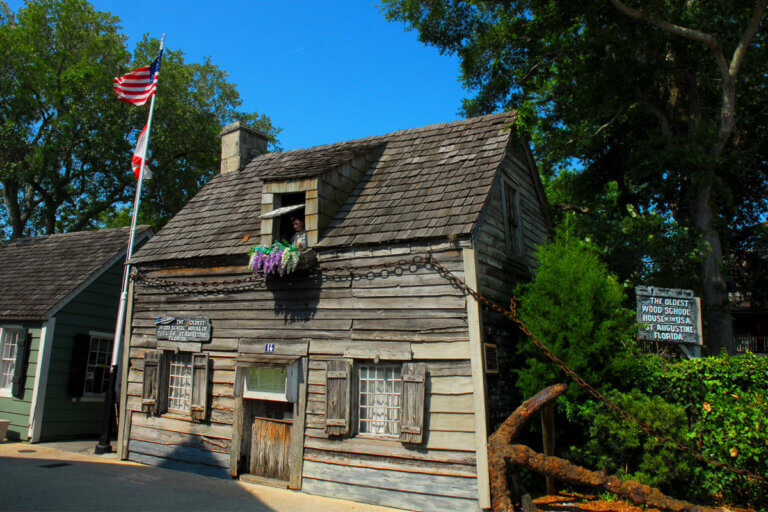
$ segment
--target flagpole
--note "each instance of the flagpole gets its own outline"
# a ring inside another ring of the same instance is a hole
[[[156,89],[151,97],[150,106],[146,128],[146,139],[141,157],[140,171],[134,199],[129,239],[126,254],[118,313],[114,336],[111,365],[100,439],[95,448],[95,454],[101,454],[113,451],[110,446],[113,422],[113,418],[118,417],[113,412],[116,392],[120,389],[119,381],[120,373],[119,365],[123,350],[124,334],[124,327],[128,298],[128,289],[130,278],[130,261],[133,255],[136,228],[146,161],[146,157],[149,145],[156,94]],[[163,49],[165,33],[160,40],[159,51],[161,55]]]

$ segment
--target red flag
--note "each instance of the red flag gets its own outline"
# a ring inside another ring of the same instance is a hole
[[[153,63],[149,66],[143,66],[123,76],[113,78],[113,87],[120,101],[137,105],[144,105],[156,90],[162,54],[162,50]]]
[[[147,126],[145,125],[140,134],[137,143],[137,145],[132,158],[132,169],[137,179],[139,179],[141,170],[142,157],[145,153],[147,144]],[[149,166],[145,163],[144,170],[144,175],[145,179],[151,178],[152,174]]]

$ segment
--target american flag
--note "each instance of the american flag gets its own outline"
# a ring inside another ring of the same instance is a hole
[[[144,105],[151,96],[155,93],[160,67],[162,52],[157,57],[150,66],[143,66],[123,76],[113,78],[113,86],[119,100],[128,103],[136,105]]]

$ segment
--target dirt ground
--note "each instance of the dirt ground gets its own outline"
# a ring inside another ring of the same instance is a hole
[[[534,501],[537,507],[540,512],[665,512],[656,508],[635,506],[625,501],[617,499],[610,501],[601,498],[597,496],[577,493],[562,493],[557,495],[551,495],[538,498]],[[724,506],[719,508],[724,512],[757,512],[757,510]]]

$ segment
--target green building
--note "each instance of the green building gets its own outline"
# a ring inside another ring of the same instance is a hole
[[[129,228],[116,228],[14,240],[0,245],[0,420],[10,420],[7,438],[37,441],[91,436],[99,433],[112,348]],[[153,235],[150,227],[143,226],[137,229],[136,240],[139,245]]]

